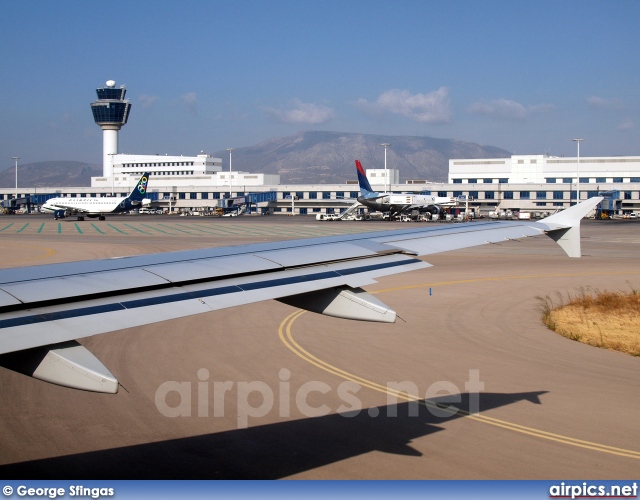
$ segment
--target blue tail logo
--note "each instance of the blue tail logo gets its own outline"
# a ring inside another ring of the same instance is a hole
[[[355,160],[359,185],[362,196],[367,196],[374,193],[370,184],[367,178],[364,170],[359,160]]]
[[[134,188],[129,196],[129,199],[134,200],[141,201],[144,197],[146,193],[150,174],[149,172],[145,172],[140,179],[137,184],[135,188]]]
[[[138,191],[142,194],[144,195],[146,193],[148,178],[145,176],[143,176],[140,180],[138,184]]]

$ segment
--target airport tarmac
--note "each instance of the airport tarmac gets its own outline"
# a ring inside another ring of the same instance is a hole
[[[5,478],[134,479],[300,478],[312,479],[637,479],[640,461],[640,358],[587,346],[561,337],[542,326],[538,298],[547,296],[557,302],[587,290],[640,290],[640,223],[635,221],[584,221],[582,228],[583,259],[569,259],[550,238],[540,237],[427,256],[433,268],[386,277],[367,289],[398,312],[402,319],[391,325],[347,321],[299,311],[274,300],[106,334],[81,340],[123,384],[118,395],[88,393],[55,386],[0,368],[0,475]],[[406,223],[317,221],[310,217],[241,217],[236,219],[184,218],[161,216],[114,217],[103,221],[58,221],[38,216],[0,216],[0,245],[3,268],[154,252],[409,227]]]

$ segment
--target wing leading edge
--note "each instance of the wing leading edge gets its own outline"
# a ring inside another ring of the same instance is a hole
[[[580,220],[600,202],[602,198],[593,198],[540,221],[485,222],[310,239],[294,241],[147,255],[124,258],[0,270],[0,354],[10,358],[13,353],[34,353],[36,368],[29,375],[62,385],[101,392],[117,392],[117,379],[83,346],[63,344],[84,337],[270,299],[275,299],[307,310],[343,318],[394,323],[397,313],[361,288],[384,276],[429,267],[419,256],[543,234],[549,235],[572,257],[580,257]]]

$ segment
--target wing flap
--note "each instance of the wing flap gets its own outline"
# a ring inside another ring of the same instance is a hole
[[[58,301],[71,298],[103,294],[130,288],[140,288],[166,285],[167,281],[142,269],[129,269],[68,276],[38,280],[36,287],[32,281],[19,282],[2,285],[2,290],[18,299],[22,304],[29,304],[50,301]]]
[[[374,283],[376,278],[392,274],[429,267],[429,263],[404,255],[381,255],[374,258],[350,261],[312,267],[286,270],[270,273],[147,291],[89,300],[75,300],[63,304],[6,313],[0,316],[0,354],[104,333],[260,301],[307,293],[311,291],[343,286],[355,288]]]

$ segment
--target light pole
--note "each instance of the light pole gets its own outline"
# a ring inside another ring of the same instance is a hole
[[[16,161],[15,162],[15,197],[17,200],[18,196],[18,161],[20,157],[15,156],[11,158]]]
[[[235,148],[227,148],[227,151],[229,151],[229,174],[230,172],[229,179],[229,197],[231,200],[232,192],[232,179],[231,175],[232,169],[232,152]]]
[[[385,178],[385,192],[388,192],[387,187],[388,176],[387,165],[387,148],[391,145],[388,143],[381,143],[380,145],[384,147],[384,158]]]
[[[580,142],[584,141],[584,139],[582,138],[574,138],[573,141],[578,143],[577,144],[577,172],[576,195],[576,204],[580,202],[580,178],[579,176],[580,172],[579,168],[580,156]]]

